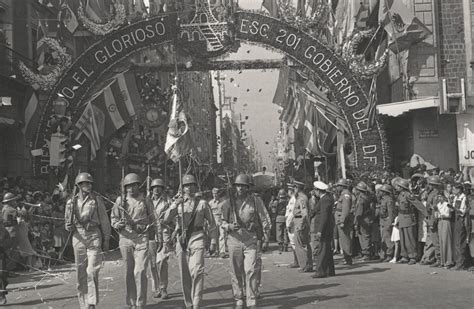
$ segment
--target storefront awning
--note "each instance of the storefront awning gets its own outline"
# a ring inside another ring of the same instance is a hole
[[[396,117],[401,115],[404,113],[414,110],[435,107],[437,108],[439,105],[439,97],[428,97],[426,98],[390,103],[378,105],[377,110],[379,114],[387,115],[392,117]]]

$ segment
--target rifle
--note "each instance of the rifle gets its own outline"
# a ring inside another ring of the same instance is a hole
[[[234,224],[239,224],[238,219],[239,217],[236,212],[236,207],[234,198],[232,190],[232,185],[228,171],[226,171],[227,183],[227,193],[229,197],[229,200],[231,208],[233,213],[234,219]]]
[[[125,221],[125,209],[124,209],[126,197],[124,181],[125,175],[125,169],[126,168],[122,167],[122,172],[121,191],[121,203],[120,207],[121,215],[121,220]]]

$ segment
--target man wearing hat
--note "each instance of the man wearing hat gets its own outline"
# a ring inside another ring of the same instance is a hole
[[[74,181],[79,190],[76,196],[72,196],[66,203],[65,214],[65,229],[74,235],[72,239],[76,268],[77,286],[79,302],[81,308],[95,308],[99,301],[99,273],[102,262],[102,250],[107,251],[109,246],[109,241],[111,232],[111,228],[105,206],[101,198],[92,192],[93,180],[92,176],[88,173],[79,173]]]
[[[303,191],[304,187],[304,183],[299,181],[293,181],[296,201],[293,212],[295,236],[295,249],[298,262],[301,268],[299,272],[312,272],[313,270],[312,252],[310,242],[310,222],[308,206],[308,197]]]
[[[126,192],[123,201],[121,196],[117,197],[116,201],[112,209],[111,216],[112,227],[116,229],[120,236],[119,245],[124,264],[126,291],[126,304],[131,307],[142,308],[146,305],[147,295],[147,277],[146,272],[148,260],[148,251],[149,229],[155,230],[155,225],[154,212],[150,203],[147,202],[145,196],[138,190],[141,183],[140,177],[134,173],[129,173],[122,180]]]
[[[437,227],[438,226],[437,221],[437,211],[438,197],[441,192],[442,194],[442,185],[440,177],[436,175],[433,176],[429,176],[427,180],[427,187],[428,195],[426,201],[426,207],[428,215],[426,219],[427,227],[427,237],[426,242],[424,248],[424,253],[421,259],[420,264],[425,265],[430,265],[430,264],[434,267],[440,266],[440,259],[441,261],[439,239]]]
[[[163,219],[164,215],[171,203],[171,201],[165,192],[165,184],[163,180],[159,178],[153,180],[150,186],[152,193],[148,201],[151,207],[154,211],[154,215],[156,222],[156,234],[153,233],[154,229],[149,229],[149,254],[150,266],[152,277],[153,297],[156,298],[168,299],[167,287],[168,285],[168,256],[166,255],[167,243],[169,242],[172,229],[163,223]],[[163,254],[158,255],[163,258],[157,259],[157,254],[163,250]]]
[[[217,227],[210,207],[206,200],[196,195],[197,189],[197,183],[194,175],[185,175],[182,179],[182,195],[178,196],[172,203],[170,207],[166,212],[164,218],[165,223],[177,222],[177,226],[179,231],[176,251],[180,273],[184,300],[186,308],[199,308],[203,296],[204,280],[204,260],[206,244],[206,239],[210,239],[210,253],[213,254],[217,248]],[[204,227],[207,223],[207,236],[205,233]]]
[[[332,196],[328,191],[328,185],[320,181],[314,181],[315,195],[320,199],[311,211],[311,245],[313,249],[313,257],[315,268],[315,273],[311,278],[322,278],[335,275],[333,255],[331,243],[332,243],[334,228],[334,221],[332,211],[334,203],[334,200]]]
[[[393,197],[393,190],[392,186],[388,184],[385,184],[380,187],[379,191],[381,195],[381,198],[377,210],[377,214],[380,219],[380,228],[382,240],[382,250],[383,254],[384,262],[389,262],[393,258],[394,252],[394,244],[391,240],[393,225],[396,216],[396,212]]]
[[[400,192],[397,199],[398,213],[398,225],[400,232],[400,244],[401,258],[400,263],[408,263],[408,265],[416,264],[417,252],[417,226],[416,209],[411,201],[412,197],[409,188],[409,180],[403,179],[398,182],[397,186]]]
[[[5,222],[5,218],[8,218],[7,224],[16,221],[16,215],[14,209],[10,209],[9,203],[15,202],[18,197],[12,193],[6,193],[3,197],[2,204],[6,205],[2,209],[2,215],[0,219],[0,305],[4,305],[7,304],[6,296],[8,293],[7,289],[8,282],[8,278],[7,263],[8,257],[7,253],[11,248],[14,243],[14,239],[11,238],[10,233],[6,228]],[[8,208],[7,211],[3,209]]]
[[[223,203],[223,225],[228,233],[228,246],[230,258],[231,279],[233,294],[236,304],[236,308],[244,308],[244,298],[246,295],[246,302],[247,308],[257,308],[258,284],[258,273],[259,271],[257,263],[258,256],[258,240],[266,240],[269,227],[264,225],[267,219],[263,202],[254,196],[250,191],[250,180],[248,175],[242,174],[237,176],[234,183],[236,190],[235,201],[232,196]]]
[[[286,217],[285,219],[286,208],[288,204],[287,192],[283,188],[279,190],[277,199],[273,202],[275,214],[276,216],[275,220],[276,232],[276,240],[278,243],[280,252],[288,250],[288,236],[286,228]]]
[[[343,252],[345,261],[344,264],[347,265],[352,265],[352,238],[353,226],[352,203],[352,195],[350,189],[350,182],[346,179],[340,179],[336,185],[336,195],[338,199],[336,203],[335,216],[335,223],[337,227],[339,243]]]
[[[362,254],[365,261],[370,260],[371,225],[370,227],[372,211],[370,205],[370,199],[368,193],[368,187],[365,182],[359,182],[355,187],[357,196],[356,199],[354,214],[354,223],[356,232],[357,232]]]
[[[212,199],[208,202],[214,217],[216,223],[218,228],[218,248],[216,254],[223,258],[227,257],[227,235],[226,231],[222,228],[222,201],[220,196],[220,192],[219,188],[215,187],[212,190]]]

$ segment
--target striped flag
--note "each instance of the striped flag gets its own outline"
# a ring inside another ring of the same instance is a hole
[[[24,121],[25,125],[22,129],[23,134],[25,138],[25,142],[28,144],[32,143],[33,141],[34,132],[38,125],[40,120],[40,113],[39,111],[40,107],[39,103],[38,98],[35,92],[32,92],[24,112],[25,117]]]
[[[291,125],[296,114],[296,109],[297,109],[294,91],[294,87],[290,87],[289,89],[288,87],[287,101],[286,106],[285,106],[281,115],[280,120],[288,124]]]
[[[164,150],[170,159],[176,162],[183,156],[187,154],[191,151],[192,146],[192,142],[187,120],[182,104],[180,104],[177,91],[175,89],[175,93],[173,95],[173,103],[172,108],[166,141]]]
[[[36,61],[38,65],[38,69],[40,72],[43,67],[45,59],[47,48],[46,44],[42,41],[40,40],[45,37],[46,37],[46,29],[40,19],[38,23],[36,35]]]
[[[306,104],[306,115],[304,125],[304,129],[303,133],[305,149],[310,153],[314,155],[318,155],[318,147],[316,139],[316,126],[315,115],[316,111],[314,106],[311,104]]]
[[[77,141],[83,133],[90,141],[91,147],[91,160],[95,159],[96,153],[100,148],[100,140],[99,131],[92,104],[93,103],[89,102],[75,125],[78,131],[76,138]]]

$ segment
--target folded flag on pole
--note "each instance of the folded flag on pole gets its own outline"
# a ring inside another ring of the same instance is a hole
[[[76,138],[76,140],[80,138],[83,133],[90,141],[91,147],[91,160],[93,160],[96,156],[97,151],[100,149],[100,141],[99,130],[96,119],[93,107],[91,102],[89,102],[75,125],[78,131]]]
[[[192,147],[192,142],[186,116],[184,112],[183,106],[179,100],[178,94],[176,89],[174,90],[172,107],[165,146],[165,152],[172,161],[176,162],[182,157],[190,152]]]
[[[390,38],[389,47],[394,53],[397,53],[407,49],[412,45],[422,41],[430,35],[431,35],[431,31],[425,26],[401,0],[381,0],[379,8],[379,24],[384,27]]]
[[[45,59],[45,56],[48,48],[45,43],[45,42],[40,40],[46,36],[46,30],[41,20],[39,20],[36,35],[36,61],[38,65],[38,70],[41,71],[43,67]]]
[[[24,112],[25,117],[24,122],[25,124],[22,130],[27,144],[32,143],[35,131],[39,123],[41,115],[39,102],[35,92],[32,92]]]

